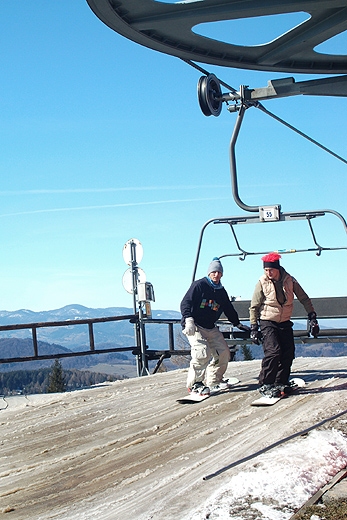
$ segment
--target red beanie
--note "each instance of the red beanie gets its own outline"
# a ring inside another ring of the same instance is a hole
[[[263,267],[266,268],[272,268],[279,269],[280,267],[279,259],[282,257],[278,254],[274,252],[266,255],[261,258],[263,262]]]

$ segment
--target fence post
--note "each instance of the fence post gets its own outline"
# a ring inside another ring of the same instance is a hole
[[[173,327],[173,323],[169,323],[168,325],[169,329],[169,350],[175,350],[174,339],[174,335],[173,331],[174,331]]]
[[[38,357],[38,351],[37,334],[37,330],[34,326],[32,329],[33,346],[34,350],[34,356],[37,357]]]
[[[88,323],[89,335],[90,350],[93,351],[95,350],[94,336],[93,331],[93,324],[94,323],[90,322]]]

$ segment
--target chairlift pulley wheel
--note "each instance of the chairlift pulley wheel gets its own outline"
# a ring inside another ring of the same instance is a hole
[[[222,108],[222,94],[219,79],[213,74],[208,74],[210,75],[200,77],[198,84],[198,99],[200,107],[202,111],[205,116],[210,116],[212,115],[216,117],[220,115]]]

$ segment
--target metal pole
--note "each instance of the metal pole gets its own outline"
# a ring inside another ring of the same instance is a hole
[[[131,263],[132,283],[133,305],[134,313],[136,316],[137,310],[136,298],[137,286],[137,282],[138,272],[136,258],[136,243],[132,241],[130,242],[131,254]]]
[[[139,302],[139,326],[141,353],[141,363],[142,365],[141,376],[149,375],[148,362],[148,360],[146,354],[146,344],[145,327],[143,319],[143,313],[142,306]]]
[[[137,367],[138,371],[138,376],[149,375],[148,365],[148,361],[146,355],[146,342],[144,325],[143,318],[143,313],[141,305],[137,303],[138,287],[138,270],[136,258],[136,243],[133,241],[130,242],[131,252],[131,265],[132,281],[133,299],[134,315],[138,314],[138,322],[135,326],[135,335],[136,345],[140,352],[140,354],[138,357],[138,363]]]
[[[244,104],[242,104],[238,113],[230,143],[229,150],[230,169],[232,185],[232,189],[233,197],[237,205],[242,209],[246,211],[255,212],[259,212],[259,206],[249,206],[242,202],[239,196],[238,188],[237,173],[236,161],[235,150],[236,143],[244,116],[245,112],[247,108]]]
[[[133,303],[133,310],[135,315],[137,315],[137,304],[136,300],[137,286],[137,282],[138,272],[136,258],[136,243],[133,241],[130,242],[131,262],[132,285]],[[134,324],[134,330],[135,342],[138,349],[142,348],[141,347],[141,343],[139,337],[140,336],[139,331],[139,323],[136,321]],[[140,354],[136,356],[137,360],[137,375],[140,376],[142,371],[142,357]]]

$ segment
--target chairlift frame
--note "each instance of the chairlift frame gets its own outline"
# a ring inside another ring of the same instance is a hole
[[[219,255],[219,258],[232,257],[237,257],[243,262],[248,256],[263,255],[271,252],[267,250],[261,251],[247,251],[241,246],[235,230],[235,226],[241,224],[247,224],[264,223],[259,216],[246,216],[221,217],[208,220],[203,226],[200,233],[194,266],[192,282],[195,280],[204,234],[207,227],[211,224],[225,224],[229,225],[238,252]],[[317,240],[316,235],[311,222],[313,218],[324,216],[328,214],[334,215],[339,218],[346,232],[347,232],[347,224],[343,216],[339,213],[333,210],[326,209],[326,210],[309,211],[291,212],[281,213],[280,221],[307,220],[309,228],[315,247],[310,247],[303,249],[282,249],[275,251],[281,254],[316,252],[317,257],[321,255],[322,251],[347,250],[347,247],[325,247],[320,245]]]
[[[205,116],[212,115],[217,117],[221,112],[222,103],[232,101],[236,103],[227,109],[231,112],[237,112],[237,116],[230,142],[229,151],[230,170],[232,187],[232,194],[235,202],[244,211],[259,214],[240,216],[213,218],[205,223],[200,233],[193,273],[193,282],[196,275],[204,233],[209,224],[229,224],[238,252],[220,255],[220,258],[238,256],[241,261],[245,260],[247,256],[265,254],[271,251],[250,252],[242,248],[236,235],[235,226],[239,224],[250,224],[299,220],[307,220],[312,239],[315,247],[310,247],[303,249],[286,249],[277,251],[282,254],[301,252],[316,252],[317,257],[321,255],[322,251],[347,250],[347,247],[324,247],[318,243],[312,223],[312,219],[330,214],[336,216],[341,222],[347,235],[347,223],[344,217],[336,211],[331,209],[317,210],[308,210],[288,212],[282,212],[280,204],[257,206],[249,206],[242,201],[239,194],[237,177],[236,154],[236,143],[246,111],[250,107],[259,105],[259,99],[265,99],[274,97],[301,94],[301,90],[292,78],[281,80],[282,89],[277,90],[272,87],[275,82],[270,82],[267,88],[249,90],[247,86],[241,86],[239,92],[233,91],[226,94],[222,94],[219,81],[213,73],[199,79],[198,86],[198,101]],[[312,80],[312,89],[331,87],[330,81],[322,80]],[[309,82],[304,82],[307,93],[311,92]]]

